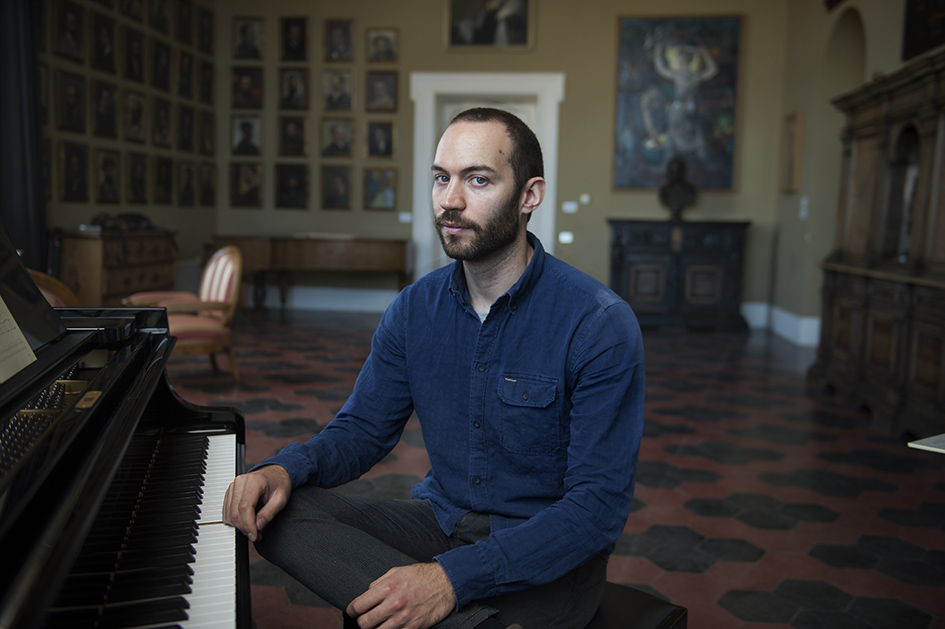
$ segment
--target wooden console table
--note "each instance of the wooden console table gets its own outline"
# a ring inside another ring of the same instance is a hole
[[[253,299],[255,308],[261,308],[265,300],[265,277],[268,272],[277,273],[281,304],[285,307],[289,273],[293,271],[333,271],[395,273],[401,289],[409,283],[408,252],[408,241],[402,240],[367,239],[338,236],[238,236],[216,235],[213,240],[215,250],[228,245],[237,246],[242,253],[244,274],[253,278]]]
[[[735,331],[746,331],[748,326],[740,313],[744,243],[748,222],[718,222],[611,220],[611,288],[631,305],[641,325],[645,327],[701,329]]]

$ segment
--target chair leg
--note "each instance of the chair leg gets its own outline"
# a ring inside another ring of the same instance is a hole
[[[212,352],[210,354],[209,352],[209,357],[212,368],[214,372],[218,372],[220,371],[216,358],[215,354]]]
[[[227,349],[230,366],[230,369],[232,374],[235,381],[239,381],[239,375],[234,353],[232,347]]]

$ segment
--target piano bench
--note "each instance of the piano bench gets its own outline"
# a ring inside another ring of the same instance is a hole
[[[597,612],[585,629],[687,629],[687,608],[676,605],[641,590],[619,584],[608,582],[605,586],[602,602]]]
[[[600,608],[585,629],[687,629],[687,609],[640,590],[624,585],[608,582],[605,586],[605,590]],[[344,615],[344,629],[358,629],[357,622]]]

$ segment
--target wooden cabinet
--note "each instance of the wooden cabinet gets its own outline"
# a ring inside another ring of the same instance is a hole
[[[121,299],[135,292],[157,290],[172,290],[174,285],[175,232],[162,230],[141,230],[135,231],[110,232],[80,231],[65,233],[61,240],[60,279],[75,292],[83,307],[102,307],[121,306]]]
[[[643,327],[678,327],[692,329],[747,330],[747,325],[740,312],[745,233],[749,222],[711,222],[610,220],[611,230],[611,288],[631,305]]]
[[[843,166],[834,249],[822,266],[824,273],[821,334],[817,362],[809,374],[816,382],[828,386],[852,406],[868,408],[877,424],[904,438],[923,437],[945,432],[945,187],[945,51],[924,57],[833,102],[847,116],[843,138]]]

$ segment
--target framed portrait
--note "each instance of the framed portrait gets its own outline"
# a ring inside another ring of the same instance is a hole
[[[123,31],[123,44],[125,52],[124,59],[124,70],[123,75],[127,79],[144,83],[145,79],[145,74],[144,47],[145,45],[143,33],[131,28],[125,28]]]
[[[262,60],[262,41],[261,37],[262,27],[262,18],[234,17],[233,22],[233,58],[239,60]]]
[[[124,91],[124,110],[123,114],[124,126],[124,139],[131,142],[144,143],[145,139],[146,119],[146,100],[143,94],[131,91]]]
[[[197,46],[200,51],[207,54],[213,54],[213,29],[214,17],[212,11],[201,6],[197,7]]]
[[[49,73],[47,65],[39,62],[38,67],[38,78],[39,82],[38,89],[38,95],[40,106],[41,121],[43,125],[47,125],[49,120]]]
[[[368,121],[365,135],[366,139],[366,153],[369,158],[388,158],[393,157],[394,133],[394,123],[389,121]]]
[[[95,152],[95,176],[96,188],[95,201],[100,204],[117,204],[121,202],[120,187],[120,157],[118,151],[98,149]]]
[[[84,144],[78,144],[67,142],[61,142],[59,146],[59,200],[65,202],[88,202],[88,146]]]
[[[118,139],[117,129],[118,124],[117,115],[117,103],[118,93],[117,86],[99,81],[92,81],[92,87],[90,96],[92,109],[92,134],[98,137]]]
[[[736,116],[741,18],[736,16],[636,18],[618,20],[617,104],[615,125],[614,188],[619,189],[655,189],[666,183],[669,160],[677,157],[684,160],[688,181],[699,190],[732,190],[734,185],[734,149],[736,145]]]
[[[132,204],[146,204],[148,200],[147,196],[148,162],[148,157],[146,154],[134,152],[128,152],[128,170],[126,194],[126,202]]]
[[[216,191],[217,181],[216,166],[210,163],[201,163],[199,166],[199,206],[212,207],[216,205]]]
[[[57,71],[57,128],[63,130],[84,133],[86,129],[86,79],[82,76],[63,71]]]
[[[189,98],[193,98],[193,84],[194,58],[192,54],[183,50],[178,51],[177,75],[176,88],[177,94],[183,97]]]
[[[303,116],[282,116],[279,120],[280,135],[279,138],[279,156],[306,156],[308,153],[307,141],[308,135],[307,118]]]
[[[347,61],[353,60],[353,49],[352,45],[353,33],[353,20],[326,20],[325,25],[325,60],[330,62]]]
[[[328,71],[323,74],[322,89],[322,95],[325,110],[333,112],[347,112],[352,110],[352,71]]]
[[[366,77],[366,110],[372,112],[395,112],[397,108],[397,72],[389,71],[368,71]]]
[[[393,210],[396,206],[396,195],[395,191],[396,177],[396,171],[391,168],[366,168],[364,172],[364,209]]]
[[[322,166],[322,175],[321,179],[322,189],[322,208],[328,210],[351,210],[350,181],[352,169],[348,166]]]
[[[155,146],[166,147],[170,147],[172,138],[171,104],[168,100],[154,97],[153,104],[152,142]]]
[[[193,107],[185,105],[178,105],[178,113],[177,120],[178,124],[177,141],[177,148],[182,151],[194,151],[194,145],[195,112]]]
[[[308,82],[308,69],[302,69],[290,68],[290,69],[279,69],[280,99],[280,107],[283,109],[308,109],[308,94],[307,90]]]
[[[171,49],[169,44],[159,40],[154,40],[152,44],[152,63],[151,86],[170,92],[171,64]]]
[[[83,64],[85,57],[85,8],[70,0],[58,0],[54,6],[55,10],[54,17],[54,50],[58,55]]]
[[[182,207],[193,207],[196,202],[196,176],[194,163],[189,161],[182,161],[178,163],[177,204]]]
[[[307,209],[308,205],[309,177],[309,167],[305,164],[277,164],[275,168],[276,172],[276,199],[275,204],[277,208],[298,209]]]
[[[282,55],[281,57],[283,61],[304,61],[308,59],[307,46],[307,19],[303,17],[290,17],[281,19],[281,45]]]
[[[176,25],[175,34],[177,41],[190,45],[193,43],[194,20],[193,17],[193,4],[192,0],[178,0],[176,3]]]
[[[230,163],[230,202],[233,207],[256,208],[261,208],[262,191],[262,166],[258,163]]]
[[[172,158],[157,156],[154,160],[154,196],[153,200],[155,204],[167,205],[171,205],[173,200],[173,176],[174,166]]]
[[[353,153],[352,149],[354,132],[352,119],[323,119],[321,125],[321,155],[327,157],[351,157]]]
[[[398,33],[397,29],[389,28],[376,28],[374,29],[367,29],[366,37],[367,41],[367,58],[369,62],[393,62],[398,60]]]
[[[479,50],[525,50],[534,46],[535,5],[537,0],[519,0],[515,2],[496,2],[489,0],[444,0],[446,4],[446,17],[444,37],[448,49]]]
[[[253,156],[260,155],[260,138],[261,122],[259,116],[251,115],[238,115],[232,117],[231,124],[231,150],[233,155],[244,156]]]
[[[208,156],[214,156],[216,143],[215,140],[215,115],[211,112],[202,110],[197,113],[198,145],[198,150],[201,155]]]
[[[115,73],[115,21],[109,17],[90,11],[90,32],[91,52],[90,65],[97,70],[110,73]]]
[[[232,71],[232,107],[239,109],[261,109],[263,102],[263,68],[251,67],[234,67]]]
[[[148,23],[151,28],[165,35],[169,35],[169,30],[170,18],[168,8],[168,0],[149,0],[148,11]]]
[[[143,21],[144,15],[144,0],[118,0],[121,14],[132,19],[139,21]]]
[[[201,59],[199,63],[199,101],[204,104],[213,105],[213,100],[214,65],[211,62]]]
[[[803,141],[804,118],[802,111],[793,111],[785,117],[782,135],[781,186],[781,191],[787,193],[794,193],[798,191],[800,182],[800,172]]]

